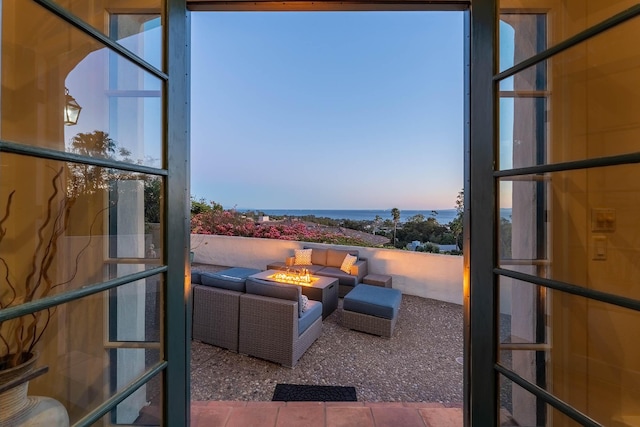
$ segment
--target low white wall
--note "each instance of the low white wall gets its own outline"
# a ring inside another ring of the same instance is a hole
[[[226,266],[234,266],[261,269],[265,269],[267,264],[274,261],[283,261],[288,256],[293,255],[293,250],[304,246],[348,248],[358,250],[361,257],[367,258],[369,272],[390,275],[393,279],[393,288],[399,289],[405,294],[419,296],[462,305],[463,279],[463,257],[388,249],[328,245],[294,241],[210,235],[191,235],[191,250],[195,253],[194,262]]]

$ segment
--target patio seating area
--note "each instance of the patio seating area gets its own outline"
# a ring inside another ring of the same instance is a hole
[[[192,341],[192,401],[270,401],[277,383],[354,386],[356,390],[358,401],[375,402],[428,402],[460,407],[462,400],[463,368],[460,362],[463,349],[462,307],[458,305],[416,296],[405,295],[402,299],[400,312],[392,338],[385,338],[349,329],[341,325],[342,298],[337,309],[323,321],[322,334],[304,354],[294,369],[196,341]],[[228,268],[200,264],[192,266],[201,270],[218,271]]]
[[[462,426],[463,376],[463,310],[461,305],[410,295],[403,295],[395,328],[391,337],[387,338],[349,329],[343,324],[343,299],[339,299],[338,308],[323,320],[321,335],[307,350],[293,369],[288,367],[193,340],[191,356],[191,379],[192,425],[221,426],[238,425],[271,426],[304,425],[329,427],[351,425],[379,427],[389,425],[448,427]],[[351,386],[356,388],[357,402],[271,402],[275,388],[278,383]],[[502,384],[501,426],[514,425],[510,416],[511,396],[508,384]],[[193,268],[202,271],[217,272],[230,267],[194,263]],[[501,318],[501,335],[507,337],[510,326],[510,316]],[[505,355],[504,363],[509,364],[509,355]]]

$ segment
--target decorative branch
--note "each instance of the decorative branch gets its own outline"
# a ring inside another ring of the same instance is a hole
[[[90,246],[94,235],[93,232],[93,228],[101,214],[110,208],[108,205],[107,207],[103,208],[97,212],[90,226],[89,233],[89,238],[86,244],[78,252],[75,258],[74,269],[70,277],[66,280],[50,287],[50,291],[60,286],[63,286],[71,282],[77,275],[79,268],[79,260],[82,255]],[[47,310],[45,323],[38,335],[34,337],[28,351],[31,352],[32,350],[42,337],[49,323],[52,316],[56,312],[56,307],[48,309]]]
[[[32,298],[33,296],[31,286],[31,282],[37,270],[37,255],[43,245],[45,240],[43,235],[46,228],[51,220],[52,214],[52,204],[59,192],[56,182],[62,173],[64,169],[61,167],[59,171],[52,180],[53,191],[47,202],[47,215],[43,224],[39,228],[37,233],[38,239],[38,243],[33,255],[31,264],[32,268],[30,273],[26,276],[25,283],[26,294]]]
[[[11,282],[10,275],[10,267],[4,258],[0,257],[0,263],[4,268],[5,272],[4,277],[8,290],[0,295],[0,308],[5,308],[13,305],[17,302],[22,303],[31,301],[49,295],[53,288],[57,286],[50,275],[50,270],[54,264],[58,250],[58,240],[65,232],[69,224],[70,211],[75,202],[77,194],[65,195],[61,193],[63,166],[54,175],[51,180],[51,194],[47,200],[45,217],[43,223],[38,227],[36,245],[31,259],[28,265],[29,271],[24,281],[24,288],[19,292],[18,287]],[[0,335],[1,353],[9,356],[4,363],[6,368],[16,366],[24,362],[24,355],[32,352],[42,337],[50,322],[53,311],[48,309],[0,323]],[[15,189],[8,196],[4,215],[0,222],[0,243],[8,232],[4,225],[11,215],[11,208]],[[76,264],[74,274],[66,283],[72,281],[78,270],[79,258],[89,245],[86,245],[76,257]],[[61,194],[63,198],[57,203]]]
[[[99,209],[90,224],[88,239],[77,252],[74,244],[73,249],[75,255],[73,264],[67,267],[70,272],[55,272],[56,261],[60,259],[60,238],[64,236],[69,226],[73,209],[79,197],[92,195],[109,190],[110,180],[128,179],[124,176],[99,167],[82,164],[69,163],[59,168],[46,167],[51,170],[50,194],[43,208],[43,217],[32,240],[33,250],[31,257],[21,261],[24,269],[21,279],[11,279],[11,258],[0,257],[0,268],[4,268],[4,273],[0,273],[2,288],[0,292],[0,309],[36,300],[48,296],[58,288],[72,283],[79,273],[81,258],[91,246],[94,238],[94,232],[101,216],[118,202],[111,201],[108,206]],[[0,323],[0,369],[23,363],[26,354],[32,353],[43,337],[57,310],[53,307],[6,321]],[[97,131],[87,134],[79,134],[72,139],[71,150],[81,155],[108,158],[113,158],[116,154],[116,143],[104,132]],[[8,194],[3,216],[0,220],[0,244],[8,233],[7,224],[11,216],[16,189]],[[127,150],[119,150],[121,156],[130,155]],[[63,281],[58,282],[57,277],[65,275]]]
[[[72,281],[76,276],[78,272],[79,263],[79,259],[82,255],[90,246],[94,235],[93,232],[93,228],[97,221],[100,215],[106,211],[111,208],[108,205],[107,207],[100,209],[96,214],[90,226],[89,233],[89,238],[87,242],[78,252],[76,256],[74,266],[74,270],[71,275],[67,280],[54,285],[51,289],[54,289],[60,286],[66,285]]]
[[[3,225],[8,219],[10,215],[10,211],[13,197],[15,193],[15,189],[9,194],[8,198],[4,217],[0,221],[0,244],[7,232]],[[13,294],[12,298],[9,301],[5,306],[10,306],[15,300],[17,296],[16,290],[14,286],[9,279],[9,268],[5,259],[0,257],[0,259],[5,268],[6,273],[5,274],[6,280],[10,290]],[[0,297],[0,308],[5,308],[2,302],[2,300]]]
[[[9,218],[10,214],[10,210],[13,197],[16,191],[17,190],[14,190],[9,194],[7,204],[4,217],[0,220],[0,241],[3,239],[6,234],[6,230],[3,226],[4,222]]]

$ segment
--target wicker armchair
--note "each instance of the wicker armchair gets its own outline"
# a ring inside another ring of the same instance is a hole
[[[216,272],[192,271],[193,307],[193,322],[192,335],[193,339],[238,352],[239,313],[240,295],[244,293],[246,277],[259,272],[261,270],[235,267]]]
[[[193,285],[193,339],[206,343],[238,352],[239,310],[241,292],[200,285]]]
[[[298,302],[290,300],[251,294],[242,294],[240,300],[239,352],[278,363],[288,367],[294,367],[305,352],[321,334],[322,328],[321,303],[313,302],[320,305],[320,310],[314,310],[315,319],[303,333],[299,334],[299,323]]]

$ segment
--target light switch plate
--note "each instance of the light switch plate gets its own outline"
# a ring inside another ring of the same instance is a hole
[[[615,209],[609,208],[593,208],[591,211],[591,232],[611,232],[615,231],[616,227],[616,214]]]
[[[592,260],[607,260],[607,236],[592,236],[593,250]]]

